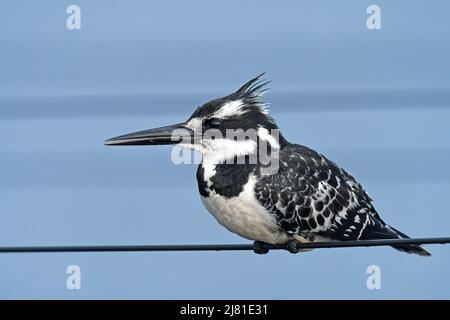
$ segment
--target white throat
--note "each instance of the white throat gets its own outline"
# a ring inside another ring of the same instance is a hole
[[[207,140],[203,141],[201,150],[203,157],[203,161],[216,164],[225,162],[227,160],[247,155],[254,154],[257,152],[257,145],[256,141],[250,140],[240,141],[236,141],[225,138],[221,138],[219,139],[211,140]]]

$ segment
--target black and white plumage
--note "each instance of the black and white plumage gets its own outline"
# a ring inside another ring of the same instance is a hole
[[[261,100],[262,93],[266,91],[267,82],[262,82],[259,76],[248,82],[234,93],[219,99],[213,100],[199,107],[186,122],[173,126],[142,131],[113,138],[105,143],[109,145],[164,144],[181,142],[182,146],[200,151],[204,157],[197,171],[197,182],[202,201],[206,207],[219,223],[232,232],[258,243],[287,244],[290,251],[296,253],[295,244],[299,242],[339,240],[337,241],[408,238],[407,236],[385,223],[374,208],[372,200],[360,184],[348,173],[333,162],[310,148],[288,142],[280,133],[277,137],[271,133],[279,128],[269,114],[267,106]],[[256,153],[261,142],[267,143],[272,149],[277,151],[278,170],[272,174],[262,174],[265,164],[260,161],[252,162],[247,160]],[[227,130],[247,130],[254,129],[257,138],[240,140],[226,138]],[[421,255],[430,255],[427,251],[418,245],[397,245],[395,249]],[[174,137],[174,129],[186,129],[190,136],[195,133],[203,134],[202,139],[183,139],[179,136]],[[206,138],[204,134],[208,130],[215,130],[224,137],[219,139]]]

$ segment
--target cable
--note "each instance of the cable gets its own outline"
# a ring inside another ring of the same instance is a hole
[[[0,253],[40,253],[63,252],[139,252],[162,251],[233,251],[254,250],[253,244],[195,244],[193,245],[115,245],[59,246],[10,246],[0,247]],[[323,242],[303,243],[298,245],[298,249],[340,248],[357,247],[391,246],[395,245],[420,244],[446,244],[450,243],[450,237],[438,237],[434,238],[398,239],[368,240],[348,241]],[[287,249],[284,245],[271,245],[267,244],[262,247],[271,250]]]

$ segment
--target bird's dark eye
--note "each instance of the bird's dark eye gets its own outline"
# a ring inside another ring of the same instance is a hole
[[[207,124],[210,129],[211,128],[216,128],[220,127],[221,123],[221,120],[217,118],[212,118],[207,121]]]

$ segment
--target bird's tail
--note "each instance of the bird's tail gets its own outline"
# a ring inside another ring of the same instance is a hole
[[[404,245],[397,245],[391,246],[394,248],[400,251],[402,251],[411,254],[417,254],[421,256],[431,256],[431,254],[420,245],[412,244],[406,244]],[[390,226],[389,227],[393,232],[397,234],[398,238],[405,239],[411,238],[405,234],[394,228]]]
[[[387,225],[379,226],[372,228],[367,228],[363,234],[362,239],[370,240],[377,239],[406,239],[410,238],[407,235],[392,227]],[[392,248],[411,254],[416,254],[422,256],[431,256],[431,254],[420,245],[412,244],[403,244],[399,245],[393,245]]]

